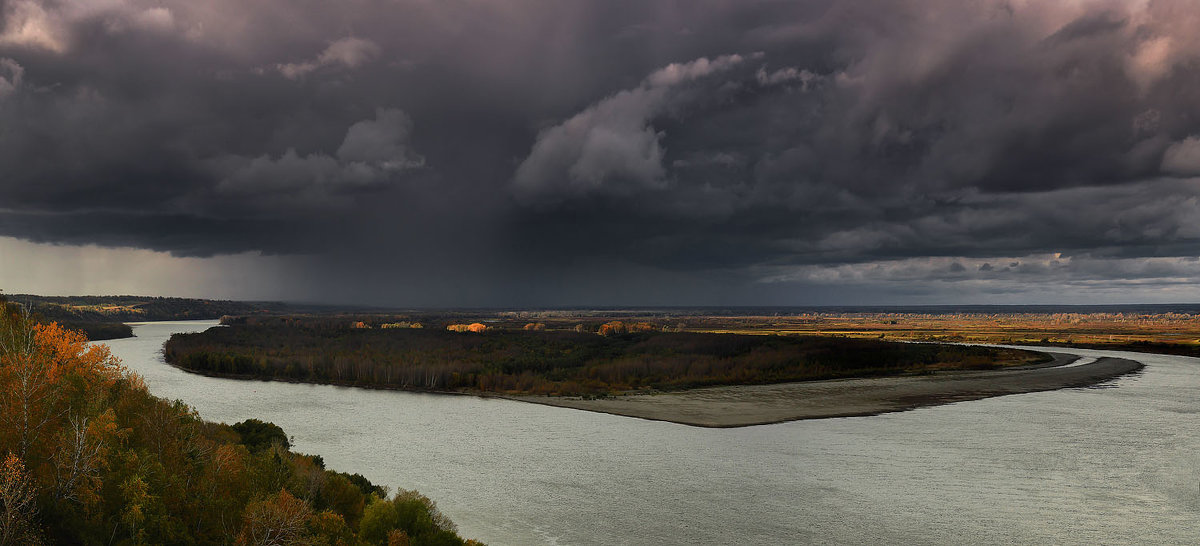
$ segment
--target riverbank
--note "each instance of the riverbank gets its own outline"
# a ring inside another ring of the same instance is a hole
[[[538,396],[503,396],[511,400],[704,427],[719,428],[750,426],[798,420],[875,415],[937,405],[1008,395],[1096,385],[1142,369],[1145,365],[1131,360],[1105,357],[1089,363],[1070,365],[1078,357],[1056,353],[1052,363],[991,371],[950,371],[927,375],[818,381],[764,385],[726,386],[656,394],[638,394],[596,399]]]

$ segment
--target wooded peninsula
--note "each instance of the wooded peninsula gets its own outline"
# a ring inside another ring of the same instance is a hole
[[[637,322],[610,321],[561,330],[547,330],[537,322],[511,328],[474,324],[430,324],[355,320],[335,317],[255,317],[226,320],[230,325],[198,333],[173,335],[164,348],[167,362],[190,371],[214,375],[413,390],[495,393],[602,396],[628,391],[677,390],[716,385],[751,385],[852,377],[871,377],[930,372],[951,369],[987,369],[1040,362],[1047,356],[1027,351],[980,347],[811,336],[750,335],[682,332],[671,326]]]

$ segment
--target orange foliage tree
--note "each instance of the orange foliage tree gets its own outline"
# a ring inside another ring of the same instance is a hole
[[[481,333],[488,330],[488,326],[481,323],[473,323],[469,324],[453,324],[447,325],[447,331],[464,332]]]
[[[0,392],[0,447],[14,452],[25,461],[32,455],[47,455],[43,453],[30,453],[34,448],[77,450],[79,455],[85,455],[90,441],[95,445],[103,434],[104,425],[90,428],[92,432],[89,438],[89,424],[95,416],[87,414],[88,407],[96,407],[95,397],[107,391],[121,376],[123,370],[105,345],[89,345],[83,333],[65,329],[54,323],[42,324],[33,323],[28,313],[22,310],[5,322],[0,333],[0,385],[5,386]],[[46,431],[59,430],[68,422],[73,422],[77,433],[64,441],[75,446],[57,446],[52,442],[40,442]]]
[[[621,321],[611,321],[600,325],[598,332],[601,335],[616,335],[637,332],[650,332],[658,329],[652,324],[646,322],[628,323]]]

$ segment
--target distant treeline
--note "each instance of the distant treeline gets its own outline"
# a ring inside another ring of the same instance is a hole
[[[1057,346],[1079,348],[1124,351],[1194,357],[1200,358],[1200,345],[1183,342],[1129,341],[1120,341],[1101,343],[1060,342],[1045,340],[1040,342],[1030,342],[1022,344],[1040,346]]]
[[[132,327],[124,323],[66,319],[61,318],[48,318],[43,313],[31,312],[32,319],[39,322],[56,322],[66,329],[81,332],[91,341],[107,340],[133,337]],[[32,310],[32,306],[28,304],[9,303],[0,296],[0,313],[22,313]]]
[[[302,309],[323,310],[322,308],[306,308],[287,304],[267,302],[242,302],[181,298],[135,296],[58,296],[8,295],[9,306],[27,308],[39,321],[59,323],[70,329],[84,332],[88,339],[94,341],[133,337],[132,328],[124,323],[148,321],[217,319],[227,315],[252,315],[291,312],[297,312]]]
[[[1034,353],[978,347],[887,342],[865,339],[643,331],[604,336],[588,331],[552,331],[532,329],[491,329],[479,333],[446,331],[445,326],[416,329],[372,329],[327,319],[268,318],[245,321],[199,333],[174,335],[165,346],[167,361],[187,370],[210,374],[418,390],[469,391],[531,394],[588,395],[647,388],[667,390],[714,385],[771,383],[859,376],[880,376],[947,368],[990,368],[1002,363],[1020,363],[1038,359]]]
[[[164,297],[129,296],[43,296],[17,294],[6,296],[10,302],[26,305],[35,313],[48,320],[60,322],[121,322],[216,319],[226,315],[278,312],[295,312],[295,308],[286,304],[265,302],[244,302]]]
[[[117,322],[87,322],[65,321],[60,324],[65,328],[82,332],[90,341],[95,341],[117,339],[132,337],[133,335],[132,327],[126,324]]]

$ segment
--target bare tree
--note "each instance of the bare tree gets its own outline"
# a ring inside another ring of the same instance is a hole
[[[55,499],[82,502],[86,499],[81,498],[81,485],[94,479],[98,473],[104,446],[104,439],[88,433],[90,418],[71,416],[68,421],[68,426],[64,432],[64,439],[52,460],[55,468],[56,485],[54,493]]]

